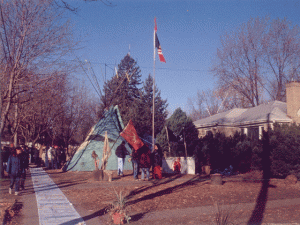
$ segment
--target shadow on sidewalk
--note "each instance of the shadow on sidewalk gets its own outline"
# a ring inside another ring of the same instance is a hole
[[[82,218],[75,219],[64,223],[59,224],[62,225],[69,225],[80,224],[80,222],[85,221],[87,221],[96,217],[99,217],[104,215],[105,214],[106,214],[108,207],[105,207],[98,211],[87,216],[82,217]]]
[[[38,188],[39,191],[46,191],[59,188],[60,189],[69,187],[74,186],[80,184],[84,184],[85,182],[86,184],[85,179],[81,179],[83,180],[78,180],[77,182],[65,181],[59,183],[55,183],[54,181],[54,184],[46,185]],[[25,190],[21,191],[22,196],[23,195],[27,195],[34,194],[35,192],[33,185],[34,184],[26,185],[27,182],[26,181],[32,180],[32,176],[31,173],[29,172],[27,172],[27,176],[25,182]],[[39,174],[40,173],[35,173],[33,176],[38,176]]]

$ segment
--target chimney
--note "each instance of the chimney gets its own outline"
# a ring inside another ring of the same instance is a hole
[[[286,96],[287,110],[287,114],[292,120],[298,124],[300,124],[300,82],[291,82],[286,84]]]

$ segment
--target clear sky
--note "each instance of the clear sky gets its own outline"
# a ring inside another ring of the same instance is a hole
[[[209,72],[218,47],[220,47],[220,36],[227,32],[234,31],[237,27],[246,22],[251,18],[268,16],[272,19],[279,18],[285,18],[295,25],[300,23],[300,1],[286,0],[250,0],[139,0],[112,0],[113,7],[106,6],[99,1],[87,2],[80,0],[67,0],[72,6],[78,6],[79,10],[77,14],[69,14],[71,21],[74,25],[75,35],[81,36],[83,48],[76,54],[80,59],[89,61],[98,77],[102,86],[105,69],[104,63],[109,65],[106,69],[106,79],[112,78],[114,65],[118,65],[123,57],[128,53],[130,44],[130,54],[137,62],[143,75],[142,82],[149,74],[153,75],[153,42],[154,18],[157,18],[158,36],[166,63],[159,62],[157,57],[155,74],[156,84],[161,91],[161,97],[169,102],[169,111],[173,111],[178,107],[186,109],[187,99],[196,95],[195,92],[214,88],[215,82],[213,75]]]

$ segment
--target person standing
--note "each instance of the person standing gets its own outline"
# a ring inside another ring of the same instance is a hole
[[[54,169],[53,168],[53,158],[52,151],[53,153],[53,148],[54,147],[50,146],[47,151],[48,152],[46,152],[49,163],[48,161],[48,168]],[[51,167],[50,164],[50,160],[51,162]]]
[[[139,150],[138,148],[139,154],[139,165],[141,169],[142,173],[141,176],[141,180],[144,181],[145,179],[145,173],[146,175],[146,180],[149,180],[150,176],[151,158],[151,150],[147,147],[149,146],[143,145]]]
[[[54,162],[53,160],[54,166],[55,167],[53,168],[58,169],[58,153],[59,147],[58,146],[54,146],[53,153]]]
[[[22,146],[22,151],[20,155],[21,164],[21,168],[20,185],[20,189],[23,190],[25,189],[26,170],[28,169],[29,165],[29,156],[26,150]]]
[[[45,166],[48,170],[49,168],[49,154],[50,148],[47,146],[46,145],[45,152]]]
[[[162,179],[162,151],[159,145],[160,144],[155,144],[154,148],[154,152],[152,153],[153,171],[152,170],[153,179]]]
[[[19,147],[13,149],[11,154],[8,159],[7,166],[7,173],[9,174],[10,178],[9,194],[12,194],[12,189],[15,185],[15,195],[18,195],[19,193],[19,185],[21,173],[22,168],[21,167],[21,162],[20,155],[22,151],[23,150]]]
[[[115,153],[118,158],[118,176],[124,176],[123,171],[125,159],[126,155],[128,155],[128,152],[125,146],[125,141],[122,141],[122,142],[117,148]]]
[[[139,166],[139,156],[137,151],[133,149],[132,148],[131,159],[133,170],[133,176],[135,180],[138,180]]]

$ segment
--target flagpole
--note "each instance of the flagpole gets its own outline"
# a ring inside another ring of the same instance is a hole
[[[156,62],[155,58],[156,54],[155,37],[155,34],[156,30],[154,29],[153,43],[154,51],[153,60],[154,58],[153,65],[153,98],[152,115],[152,150],[153,152],[155,143],[154,139],[154,135],[155,135],[154,129],[155,125],[154,127],[154,121],[155,105],[155,60]]]

